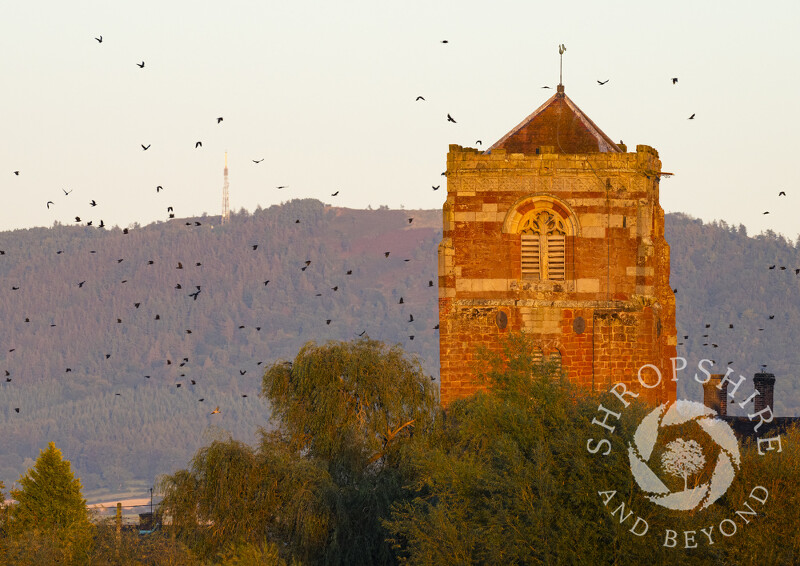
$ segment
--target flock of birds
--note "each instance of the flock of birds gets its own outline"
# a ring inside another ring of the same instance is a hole
[[[101,229],[107,227],[102,219],[95,225],[93,219],[85,220],[78,216],[74,216],[74,222],[79,225],[85,222],[85,226],[94,226]],[[198,301],[203,291],[202,285],[195,285],[187,296],[193,301]],[[166,206],[167,219],[175,219],[175,212],[173,206]],[[92,198],[87,201],[89,208],[93,210],[100,206],[96,199]],[[185,225],[194,228],[203,225],[200,221],[194,220],[185,222]],[[58,208],[57,200],[47,200],[46,205],[47,209]],[[446,122],[454,124],[458,122],[450,113],[446,113]],[[152,146],[150,143],[140,143],[141,151],[150,151]],[[5,369],[5,379],[8,384],[13,380],[10,371]],[[72,195],[73,190],[62,189],[64,200]],[[146,69],[145,60],[135,63],[138,68],[142,70]],[[158,195],[165,191],[163,185],[157,185],[155,190]],[[300,270],[305,271],[310,265],[312,260],[306,260]],[[215,116],[216,125],[222,124],[224,120],[223,116]],[[201,149],[203,144],[200,139],[194,142],[195,149]],[[596,81],[599,87],[608,84],[610,79]],[[703,343],[703,346],[718,347],[717,343],[709,341]],[[184,357],[178,366],[182,367],[189,363],[188,357]],[[87,281],[75,282],[77,288],[83,289]],[[102,34],[94,38],[98,44],[102,44],[104,40]],[[420,95],[416,97],[415,102],[426,102],[425,96]],[[264,158],[250,160],[256,165],[262,164]],[[174,269],[180,270],[184,269],[183,262],[178,262]],[[213,415],[222,413],[218,405],[210,414]],[[289,188],[289,185],[279,185],[275,188],[281,190]],[[431,185],[432,191],[440,190],[441,185]],[[672,85],[678,84],[678,77],[671,77]],[[259,244],[250,244],[252,251],[258,250]],[[337,197],[341,192],[337,190],[331,193],[331,197]],[[263,287],[269,286],[270,280],[263,280]],[[183,286],[179,283],[175,286],[175,290],[181,290]],[[428,283],[428,287],[435,287],[432,278]],[[389,258],[391,251],[384,251],[385,258]],[[332,292],[338,291],[338,285],[331,287]],[[409,314],[409,323],[414,321],[413,314]],[[13,175],[20,176],[20,170],[14,170]],[[131,233],[129,228],[123,229],[123,234]],[[330,325],[333,319],[325,319],[326,325]],[[135,309],[139,309],[141,302],[134,303]],[[397,304],[404,304],[404,300],[401,296]],[[361,337],[367,332],[364,330],[356,335]],[[155,314],[155,320],[161,320],[160,314]],[[119,258],[116,263],[122,263],[126,258]],[[185,329],[186,334],[192,334],[192,329]],[[20,287],[15,285],[11,290],[18,291]],[[116,322],[122,325],[122,318],[117,318]],[[20,413],[20,407],[15,407],[14,412]],[[482,140],[476,140],[476,145],[482,145]],[[295,224],[301,224],[301,219],[295,219]],[[795,268],[795,274],[800,274],[800,268]],[[181,389],[182,383],[176,383],[176,387]],[[408,224],[413,223],[413,218],[408,218]],[[351,275],[353,270],[346,270],[347,275]],[[415,335],[409,335],[409,340],[414,340]],[[199,267],[203,264],[196,261],[195,266]],[[441,44],[448,44],[448,40],[442,40]],[[705,333],[702,338],[709,338],[709,334]],[[240,370],[240,374],[244,375],[247,370]],[[688,339],[690,335],[683,335],[684,340]],[[166,363],[171,366],[172,361],[168,359]],[[195,386],[196,381],[192,379],[190,383]],[[155,260],[150,260],[148,264],[153,265]],[[5,255],[5,251],[0,250],[0,255]],[[786,266],[780,266],[780,270],[785,270]],[[72,368],[66,368],[66,372],[71,372]],[[200,398],[198,402],[204,402],[205,398]],[[694,113],[688,119],[695,119]],[[785,192],[782,191],[779,196],[785,196]],[[438,330],[438,323],[432,330]],[[728,328],[733,329],[735,325],[731,324]],[[768,269],[776,269],[775,264]],[[775,315],[770,315],[769,320],[773,319]],[[543,89],[553,88],[546,85]],[[261,327],[256,327],[256,331],[260,331]],[[110,358],[110,354],[106,354],[106,359]],[[766,210],[763,214],[770,214]],[[244,393],[241,397],[248,397]],[[150,375],[143,376],[149,379]],[[707,330],[711,325],[706,325]],[[446,175],[445,171],[440,175]],[[56,253],[62,254],[62,250]],[[681,341],[678,345],[684,345]],[[765,329],[759,328],[760,332]],[[677,293],[677,289],[672,290]],[[26,322],[30,320],[26,317]],[[240,325],[240,329],[245,327]]]

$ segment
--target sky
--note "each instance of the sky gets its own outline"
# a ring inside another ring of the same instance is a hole
[[[748,2],[660,2],[406,1],[399,3],[353,0],[333,2],[143,0],[135,2],[33,0],[4,4],[0,21],[0,111],[3,117],[0,133],[0,231],[92,221],[123,227],[167,219],[170,205],[177,217],[221,214],[224,153],[228,152],[231,210],[263,208],[295,198],[313,198],[344,207],[440,208],[446,197],[444,176],[448,144],[487,148],[542,104],[558,82],[558,44],[564,44],[564,82],[567,94],[611,139],[656,147],[666,171],[676,174],[660,183],[663,209],[746,227],[750,235],[769,229],[796,240],[800,227],[793,213],[800,205],[800,173],[795,165],[800,118],[794,107],[800,100],[800,42],[797,37],[800,4],[782,1],[759,5]]]

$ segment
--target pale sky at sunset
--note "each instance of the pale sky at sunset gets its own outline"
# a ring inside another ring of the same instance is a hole
[[[660,185],[664,210],[745,225],[751,235],[769,228],[795,239],[800,231],[800,173],[797,166],[800,125],[800,40],[797,36],[800,9],[795,2],[748,3],[646,2],[423,1],[387,2],[153,1],[125,2],[44,0],[3,4],[0,20],[0,99],[3,117],[0,139],[0,230],[92,220],[123,226],[166,219],[169,205],[178,217],[220,213],[224,151],[229,153],[232,210],[266,207],[292,198],[311,197],[346,207],[440,208],[445,198],[445,159],[449,143],[488,147],[547,99],[558,81],[558,43],[565,43],[564,80],[567,95],[613,140],[656,147],[666,170],[677,174]]]

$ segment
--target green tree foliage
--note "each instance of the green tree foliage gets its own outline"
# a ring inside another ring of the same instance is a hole
[[[669,510],[651,503],[633,481],[626,447],[642,417],[653,408],[634,401],[626,408],[609,393],[593,394],[562,379],[556,368],[534,361],[530,354],[533,345],[523,336],[510,336],[499,354],[485,353],[478,370],[488,390],[451,404],[445,417],[422,444],[416,444],[407,458],[415,470],[412,496],[394,503],[391,518],[385,521],[402,562],[409,564],[706,564],[796,564],[799,546],[796,484],[800,479],[800,455],[797,429],[783,439],[784,452],[760,457],[752,444],[742,448],[742,467],[728,493],[706,510],[691,512]],[[605,436],[612,444],[609,457],[588,453],[587,438],[598,438],[599,427],[591,424],[600,404],[622,414],[613,434]],[[759,516],[748,525],[737,516],[754,485],[768,486],[771,501],[763,507],[756,504]],[[700,528],[718,527],[723,519],[736,519],[740,533],[728,539],[715,531],[715,545],[704,544]],[[650,525],[645,537],[629,532],[638,516]],[[697,548],[684,548],[684,530],[697,534]],[[677,532],[677,548],[664,547],[666,529]],[[614,498],[607,506],[598,492],[615,490]],[[688,436],[695,424],[688,424],[670,434]],[[708,442],[703,442],[705,454],[713,454]],[[712,466],[700,473],[711,473]]]
[[[93,530],[85,500],[82,496],[80,479],[74,477],[69,461],[64,460],[59,449],[51,442],[46,450],[42,450],[33,467],[19,479],[20,488],[11,490],[10,495],[17,502],[10,506],[7,526],[10,542],[8,556],[20,563],[29,562],[43,564],[61,561],[80,563],[88,558],[91,548]]]
[[[135,531],[124,529],[117,535],[114,518],[100,522],[97,526],[95,536],[95,544],[90,563],[95,566],[199,566],[201,563],[182,542],[161,529],[147,536],[141,536]]]
[[[415,437],[424,438],[439,411],[434,385],[415,359],[410,359],[399,347],[389,348],[379,342],[366,338],[352,343],[330,342],[321,346],[310,343],[303,347],[293,362],[278,362],[267,370],[263,379],[263,394],[272,402],[275,431],[263,432],[260,444],[255,449],[233,440],[216,441],[198,452],[190,468],[163,478],[164,510],[171,515],[179,534],[201,557],[218,557],[229,548],[276,544],[286,555],[308,564],[391,564],[394,556],[381,523],[393,501],[405,493],[403,450]]]

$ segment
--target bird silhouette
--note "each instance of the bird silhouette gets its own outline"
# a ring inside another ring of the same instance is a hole
[[[677,84],[678,80],[678,78],[676,77],[674,77],[670,80],[672,80],[672,84]]]
[[[482,141],[480,140],[476,140],[476,144],[478,145],[482,145]]]
[[[447,120],[448,122],[457,123],[448,112],[447,116]]]
[[[404,300],[403,297],[400,297],[398,304],[404,304]]]
[[[696,114],[694,113],[687,119],[691,120],[695,118]]]
[[[215,414],[219,414],[220,412],[219,406],[218,406],[210,413],[211,415]],[[202,402],[202,399],[201,400]]]
[[[216,119],[218,124],[222,122],[223,121],[223,117],[217,117],[217,119]]]
[[[416,101],[421,101],[419,100],[425,101],[426,99],[422,96],[417,96],[415,100]]]
[[[201,141],[197,141],[195,145],[195,149],[196,148],[202,147],[202,143]]]
[[[265,160],[264,159],[264,158],[257,160],[253,160],[252,159],[253,163],[257,164]]]
[[[338,189],[336,192],[331,194],[331,196],[335,196],[334,197],[338,195],[340,191]]]
[[[95,200],[94,199],[89,202],[90,206],[94,207],[98,205],[97,204]]]
[[[385,258],[388,258],[391,252],[387,251],[388,252],[384,252]]]
[[[62,188],[63,193],[64,191],[65,196],[67,196],[73,192],[73,190],[70,190],[68,191]]]
[[[551,89],[551,87],[549,86],[545,86],[547,85],[540,87],[543,89]]]
[[[283,186],[278,186],[275,188],[279,189],[283,189],[288,187],[289,186],[281,185]]]
[[[409,317],[409,321],[408,321],[409,323],[414,321],[414,319],[413,314],[410,314]]]
[[[258,244],[254,244],[256,245],[252,245],[252,248],[254,251],[257,250],[258,246]]]
[[[357,335],[360,337],[363,337],[365,335],[366,331],[365,329],[364,331],[363,331]]]
[[[197,291],[188,295],[191,297],[196,301],[201,290],[198,289]]]
[[[408,223],[411,224],[413,221],[413,217],[408,219]]]
[[[429,280],[428,285],[428,287],[433,287],[434,285],[433,281],[431,280]]]
[[[769,214],[769,211],[766,211],[761,214],[765,215]]]
[[[136,65],[140,68],[144,68],[145,66],[145,62],[143,61],[140,63],[136,63]]]
[[[81,221],[80,217],[76,216],[75,218],[75,222],[77,223],[81,222]]]
[[[148,150],[151,146],[151,144],[148,144],[146,147],[144,144],[140,144],[143,150],[144,151]]]
[[[86,282],[85,280],[80,282],[79,281],[78,285],[79,289],[80,287],[81,289]]]
[[[156,187],[156,189],[157,193],[161,191],[162,190],[164,190],[162,186],[160,186],[160,185]]]
[[[603,85],[607,83],[611,79],[603,81],[597,80],[598,85]]]
[[[242,375],[242,376],[246,374],[248,372],[245,370],[239,370],[240,375]]]
[[[13,175],[19,176],[20,171],[19,170],[15,170],[13,173],[15,174]]]
[[[786,196],[786,192],[784,191],[780,191],[778,195],[779,196]]]
[[[441,43],[443,44],[447,44],[450,42],[447,40],[442,40]]]
[[[435,191],[439,189],[441,187],[439,186],[432,186],[432,189]]]
[[[47,201],[47,208],[49,209],[51,204],[55,205],[53,201]]]

